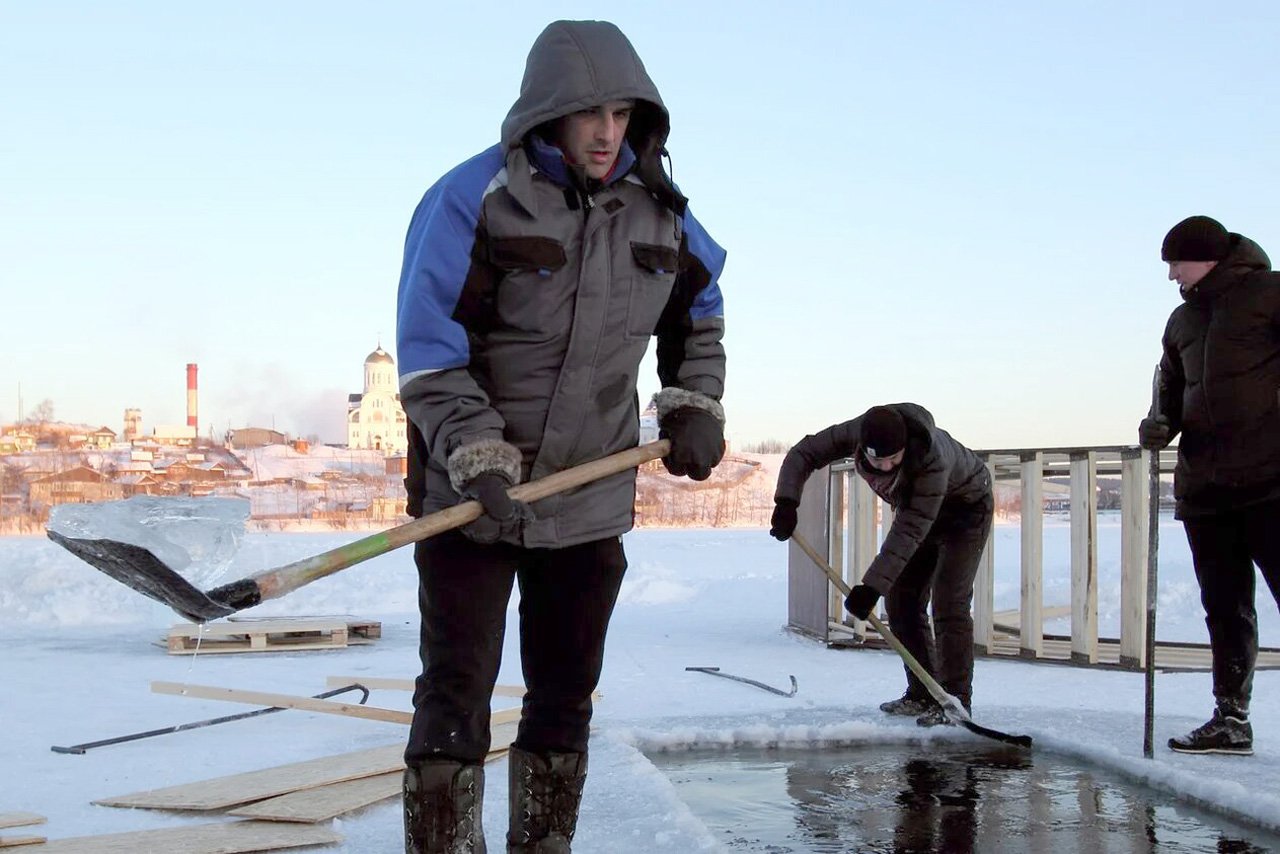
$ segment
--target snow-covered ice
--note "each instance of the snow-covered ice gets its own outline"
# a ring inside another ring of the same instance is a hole
[[[404,726],[292,710],[70,755],[51,753],[50,745],[67,745],[244,711],[250,707],[150,693],[153,679],[306,695],[325,691],[328,675],[412,678],[418,671],[415,573],[408,549],[373,559],[246,612],[244,616],[346,614],[382,621],[383,636],[370,645],[329,652],[170,656],[158,644],[175,614],[97,572],[43,537],[0,537],[0,714],[4,735],[0,755],[0,810],[29,810],[49,817],[40,832],[52,838],[164,827],[209,820],[210,816],[91,806],[92,800],[403,741]],[[655,751],[789,745],[812,749],[869,744],[937,744],[974,738],[960,731],[920,731],[912,721],[887,720],[875,707],[903,689],[902,664],[891,652],[831,649],[786,631],[786,548],[759,529],[643,530],[626,536],[630,565],[610,631],[576,851],[623,853],[725,851],[721,840],[689,810],[668,778],[644,755]],[[1253,712],[1255,757],[1179,756],[1162,747],[1166,739],[1203,722],[1212,707],[1207,673],[1165,673],[1157,677],[1156,759],[1142,758],[1143,675],[980,658],[975,673],[975,719],[991,727],[1033,735],[1038,757],[1061,756],[1088,763],[1239,819],[1280,831],[1280,673],[1265,670],[1256,676]],[[1160,639],[1204,640],[1204,629],[1181,527],[1168,519],[1161,527]],[[329,549],[359,535],[249,533],[226,575],[232,579]],[[391,800],[334,822],[347,841],[338,850],[368,854],[402,851],[399,805]],[[1068,526],[1050,521],[1045,525],[1045,604],[1060,605],[1069,565]],[[1017,527],[997,527],[997,607],[1012,607],[1017,595]],[[1117,612],[1119,592],[1109,551],[1118,540],[1118,523],[1100,518],[1100,611]],[[505,762],[489,767],[484,824],[492,850],[505,832]],[[791,699],[684,668],[709,665],[785,688],[794,674],[800,690]],[[1275,604],[1262,586],[1258,598],[1263,644],[1280,641]],[[521,679],[511,630],[499,679],[509,685]],[[375,690],[370,704],[408,710],[408,692]],[[495,709],[518,702],[497,697]]]

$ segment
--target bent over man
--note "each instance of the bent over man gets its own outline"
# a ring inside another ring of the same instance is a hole
[[[463,529],[417,543],[423,671],[417,682],[403,785],[407,852],[482,852],[481,807],[484,759],[490,745],[490,697],[499,669],[508,599],[518,583],[521,661],[527,691],[510,757],[508,852],[568,852],[586,775],[591,696],[601,673],[605,634],[626,565],[621,536],[632,527],[636,473],[631,470],[525,506],[508,498],[507,487],[634,447],[639,437],[637,374],[651,336],[657,336],[659,433],[672,442],[666,465],[672,473],[704,480],[723,455],[723,311],[718,280],[726,255],[696,221],[660,163],[670,119],[656,88],[626,36],[607,21],[557,21],[543,30],[530,51],[518,98],[501,126],[501,141],[445,174],[424,196],[409,226],[397,306],[401,399],[411,422],[409,509],[423,514],[476,498],[485,514]]]
[[[994,506],[990,474],[981,459],[939,427],[928,411],[912,402],[873,407],[860,416],[801,439],[786,455],[777,482],[771,534],[780,541],[790,538],[797,524],[797,508],[804,483],[813,472],[840,459],[853,458],[857,473],[896,513],[878,554],[845,600],[846,610],[865,620],[883,595],[891,631],[939,684],[971,711],[974,652],[971,602],[977,567],[991,527]],[[919,678],[908,667],[906,694],[879,706],[885,713],[914,716],[923,727],[948,721]],[[933,628],[928,624],[932,602]]]

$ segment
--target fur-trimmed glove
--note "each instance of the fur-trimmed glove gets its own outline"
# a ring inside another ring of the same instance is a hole
[[[780,541],[786,541],[792,536],[797,525],[797,503],[790,499],[778,497],[775,501],[775,507],[771,519],[770,535]]]
[[[466,484],[462,492],[462,498],[480,502],[485,512],[477,519],[462,527],[461,533],[474,542],[481,544],[491,544],[509,536],[517,536],[525,523],[535,518],[531,508],[523,502],[512,499],[506,492],[510,484],[505,475],[495,472],[485,472],[478,475]]]
[[[1162,414],[1145,418],[1141,421],[1138,429],[1139,441],[1140,446],[1147,450],[1160,450],[1168,445],[1172,437],[1172,426],[1168,418]]]
[[[866,621],[880,598],[880,593],[868,585],[860,584],[853,587],[845,600],[844,606],[855,618]]]
[[[710,475],[711,471],[722,459],[724,451],[723,425],[717,417],[705,409],[690,406],[675,409],[662,418],[659,425],[659,437],[671,441],[671,450],[662,460],[670,474],[677,476],[687,476],[696,481],[706,480]]]

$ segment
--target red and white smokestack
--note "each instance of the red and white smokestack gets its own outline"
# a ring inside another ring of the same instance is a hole
[[[197,363],[188,363],[186,367],[187,381],[187,425],[198,429],[197,400]]]

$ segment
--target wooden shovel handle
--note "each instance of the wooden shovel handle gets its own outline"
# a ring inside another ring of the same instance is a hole
[[[466,501],[443,510],[344,545],[330,551],[251,576],[261,600],[276,598],[315,580],[398,548],[462,526],[478,518],[483,511],[479,501]],[[670,449],[670,441],[663,439],[619,452],[510,488],[507,493],[516,500],[531,502],[622,472],[666,455]]]

